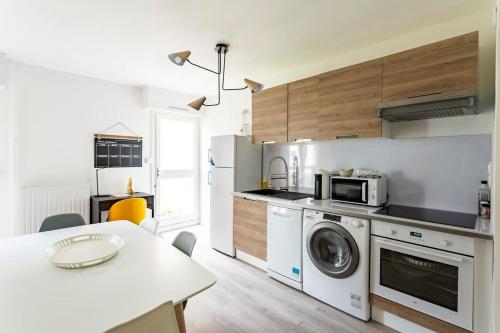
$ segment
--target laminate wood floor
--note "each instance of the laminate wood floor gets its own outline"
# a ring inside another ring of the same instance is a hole
[[[216,275],[218,280],[213,287],[189,300],[185,312],[185,316],[188,333],[249,333],[253,332],[266,333],[280,333],[284,332],[297,333],[368,333],[397,332],[374,321],[366,323],[331,307],[305,294],[272,279],[263,271],[240,261],[226,256],[210,248],[207,239],[207,233],[205,228],[198,226],[186,229],[197,234],[198,240],[193,254],[193,258]],[[180,230],[160,234],[164,239],[172,240]]]

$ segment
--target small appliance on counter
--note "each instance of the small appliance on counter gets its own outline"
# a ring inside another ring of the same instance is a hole
[[[323,200],[328,199],[329,195],[329,189],[328,191],[329,182],[329,178],[330,174],[325,170],[321,169],[314,175],[315,182],[315,186],[314,199],[317,200]]]
[[[375,207],[384,205],[387,201],[387,177],[383,174],[377,171],[363,170],[356,170],[356,175],[351,177],[331,176],[330,181],[330,198],[335,201],[366,205]]]

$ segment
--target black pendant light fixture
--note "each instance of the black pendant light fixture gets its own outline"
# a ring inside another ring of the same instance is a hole
[[[188,104],[192,108],[198,110],[203,106],[216,106],[220,104],[221,98],[221,90],[228,91],[243,90],[249,88],[253,94],[254,93],[261,91],[264,86],[257,82],[245,78],[244,81],[245,86],[237,88],[225,88],[224,84],[225,74],[225,65],[226,55],[228,51],[228,45],[226,44],[218,43],[215,48],[218,58],[218,66],[216,71],[199,65],[194,63],[189,60],[191,53],[190,51],[184,51],[170,54],[168,57],[175,65],[183,66],[185,62],[187,62],[192,65],[217,75],[218,79],[218,94],[217,103],[211,104],[205,104],[206,98],[204,96]],[[221,83],[221,74],[222,76],[222,86]]]

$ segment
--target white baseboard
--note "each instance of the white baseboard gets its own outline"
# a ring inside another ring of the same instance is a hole
[[[382,324],[398,331],[402,333],[416,333],[414,332],[423,333],[435,333],[435,332],[412,322],[388,312],[382,310],[375,307],[371,307],[372,319]]]
[[[237,249],[236,252],[236,258],[240,260],[258,268],[262,270],[267,271],[267,262],[262,260],[247,253]]]

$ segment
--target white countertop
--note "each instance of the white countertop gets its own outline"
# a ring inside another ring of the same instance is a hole
[[[470,229],[434,223],[376,214],[374,213],[381,207],[373,207],[341,203],[335,202],[329,199],[325,200],[315,200],[311,198],[307,198],[293,201],[255,194],[238,192],[234,192],[232,196],[241,197],[253,200],[265,201],[271,204],[292,208],[307,209],[315,210],[332,213],[340,215],[345,215],[373,220],[377,220],[399,224],[409,225],[422,228],[477,238],[493,239],[493,235],[490,230],[490,224],[489,219],[485,221],[478,217],[475,229]]]
[[[168,242],[153,235],[138,226],[127,221],[118,222],[94,224],[9,238],[0,240],[0,332],[70,332],[79,333],[102,332],[118,324],[131,319],[169,300],[178,304],[213,285],[217,277],[174,247]],[[69,237],[89,233],[107,233],[119,235],[126,243],[115,258],[96,266],[79,269],[65,269],[56,267],[45,257],[44,250],[56,241]]]

